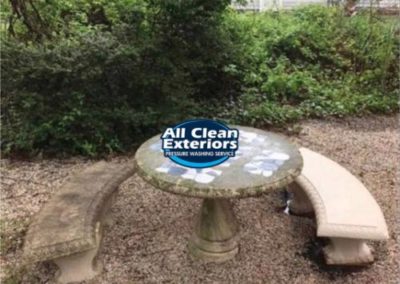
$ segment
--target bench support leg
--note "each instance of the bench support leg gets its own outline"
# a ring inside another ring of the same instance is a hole
[[[208,262],[223,262],[233,258],[238,253],[238,228],[235,216],[230,203],[229,199],[204,199],[198,221],[196,225],[194,234],[189,242],[189,252],[195,257]]]
[[[93,278],[101,272],[101,265],[96,260],[96,256],[98,252],[100,246],[101,236],[100,227],[98,223],[97,230],[97,247],[93,249],[86,251],[59,258],[53,260],[59,268],[56,278],[57,283],[66,283],[79,282]]]
[[[304,191],[297,183],[293,182],[288,186],[288,190],[291,194],[292,192],[293,197],[289,204],[289,208],[291,213],[298,215],[305,215],[310,214],[313,212],[313,208],[311,203],[308,197],[305,193]]]
[[[327,265],[365,265],[373,262],[374,258],[371,252],[371,250],[366,244],[365,240],[356,239],[336,238],[330,238],[331,243],[324,248],[324,254],[326,261]]]

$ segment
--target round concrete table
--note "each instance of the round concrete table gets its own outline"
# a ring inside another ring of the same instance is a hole
[[[282,136],[253,128],[238,126],[230,126],[239,130],[239,147],[236,156],[217,166],[211,168],[199,169],[188,168],[176,164],[164,156],[161,147],[160,134],[143,143],[136,153],[135,158],[139,175],[155,187],[165,191],[185,196],[203,198],[202,208],[192,237],[189,243],[189,249],[192,255],[207,261],[225,261],[234,257],[238,250],[238,227],[229,198],[240,198],[254,196],[270,190],[274,190],[284,187],[290,183],[300,174],[303,163],[299,150]]]

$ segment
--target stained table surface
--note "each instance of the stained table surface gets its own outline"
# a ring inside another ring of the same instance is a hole
[[[196,169],[180,166],[164,156],[161,146],[160,134],[144,142],[136,152],[135,159],[139,175],[151,184],[160,189],[177,194],[195,197],[210,198],[227,198],[253,196],[271,190],[281,188],[292,182],[300,173],[303,165],[302,157],[298,149],[283,136],[273,133],[253,128],[233,125],[232,127],[239,130],[239,147],[235,157],[230,158],[225,162],[212,168]]]

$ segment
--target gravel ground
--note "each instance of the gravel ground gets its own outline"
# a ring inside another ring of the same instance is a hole
[[[398,118],[394,116],[373,116],[369,117],[323,121],[312,120],[301,123],[301,133],[290,137],[294,142],[320,152],[345,166],[367,186],[383,210],[390,232],[390,239],[386,242],[371,242],[375,250],[376,261],[372,266],[365,268],[327,268],[321,259],[320,250],[325,241],[315,238],[315,223],[313,219],[283,214],[284,191],[271,192],[258,198],[250,198],[234,201],[234,206],[241,228],[240,252],[235,259],[222,264],[207,264],[191,259],[186,247],[200,203],[197,199],[185,198],[162,192],[146,184],[137,175],[129,179],[121,186],[118,198],[111,211],[115,223],[106,229],[103,248],[100,257],[104,267],[104,273],[89,283],[384,283],[399,283],[400,273],[398,209],[399,195],[396,190],[398,179],[399,143]],[[5,280],[26,283],[51,283],[56,269],[51,263],[39,264],[24,269],[19,263],[24,233],[31,217],[73,172],[88,166],[95,161],[74,158],[66,160],[18,161],[2,160],[2,220],[1,277]],[[111,158],[115,163],[126,162],[130,157]]]

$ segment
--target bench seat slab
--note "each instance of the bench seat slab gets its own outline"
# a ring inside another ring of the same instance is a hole
[[[115,164],[102,161],[91,166],[71,177],[33,219],[26,236],[24,246],[24,262],[27,264],[42,261],[52,260],[59,268],[57,279],[58,283],[66,283],[79,282],[90,279],[100,273],[102,267],[96,262],[101,240],[101,229],[109,216],[107,211],[111,206],[116,194],[119,185],[134,173],[134,163],[124,164]]]
[[[25,239],[24,250],[24,260],[28,263],[50,260],[96,248],[96,243],[95,224],[105,216],[105,208],[110,206],[109,202],[114,193],[122,182],[134,173],[133,163],[121,165],[109,163],[102,161],[93,165],[81,172],[70,178],[41,210],[34,218],[30,226]]]
[[[347,170],[335,162],[327,158],[322,155],[305,148],[301,148],[300,151],[303,157],[304,165],[301,175],[296,178],[295,182],[303,191],[310,201],[315,212],[318,226],[317,235],[321,237],[331,237],[376,240],[386,240],[388,237],[388,232],[385,220],[382,212],[379,206],[367,188],[354,176]]]
[[[379,206],[371,194],[360,181],[347,170],[335,162],[322,155],[305,148],[300,149],[304,162],[304,166],[301,174],[289,188],[293,195],[294,200],[290,202],[289,207],[290,211],[301,215],[314,211],[317,222],[317,237],[329,237],[331,242],[324,250],[327,264],[340,265],[358,265],[370,263],[374,260],[370,249],[364,240],[386,240],[389,236],[384,216]]]

